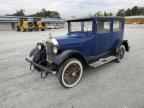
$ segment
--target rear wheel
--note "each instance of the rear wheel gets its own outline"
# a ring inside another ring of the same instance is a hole
[[[124,60],[126,50],[124,45],[121,45],[119,48],[117,55],[117,57],[116,61],[120,63],[121,62]]]
[[[58,73],[58,78],[60,82],[62,85],[63,86],[67,88],[69,88],[73,87],[77,85],[81,79],[83,71],[83,67],[81,62],[78,60],[74,58],[73,58],[66,60],[61,66]]]

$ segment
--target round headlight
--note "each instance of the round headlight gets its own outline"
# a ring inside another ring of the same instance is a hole
[[[58,47],[56,46],[54,46],[53,49],[54,54],[57,54],[58,52]]]
[[[58,46],[58,41],[54,38],[52,38],[51,41],[55,46]]]

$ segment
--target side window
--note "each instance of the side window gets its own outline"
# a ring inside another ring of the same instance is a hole
[[[113,24],[113,32],[116,32],[121,31],[122,25],[122,21],[114,21]]]
[[[84,26],[83,28],[84,30],[82,31],[87,32],[92,32],[92,28],[93,22],[91,21],[85,21],[87,22],[83,22]]]
[[[110,29],[111,21],[107,20],[99,20],[101,21],[97,21],[97,33],[109,33],[110,31]]]

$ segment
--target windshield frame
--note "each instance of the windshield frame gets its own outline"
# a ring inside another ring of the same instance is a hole
[[[68,21],[68,34],[72,34],[75,33],[73,34],[78,33],[93,33],[94,24],[94,20],[90,19],[88,20],[84,20],[72,21]],[[71,24],[75,22],[92,22],[92,27],[91,31],[72,31],[72,25]]]

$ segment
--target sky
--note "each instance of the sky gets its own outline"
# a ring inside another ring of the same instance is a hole
[[[73,16],[86,16],[90,14],[90,13],[93,14],[98,11],[104,11],[117,13],[118,9],[122,9],[122,8],[126,9],[132,7],[136,5],[139,6],[144,6],[144,0],[0,0],[0,15],[11,14],[15,12],[19,9],[25,9],[25,14],[29,15],[41,10],[43,8],[47,9],[45,10],[58,11],[61,15],[61,17],[66,18]]]

